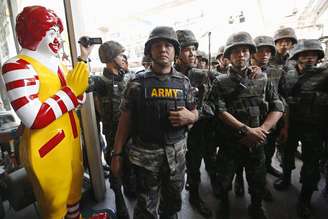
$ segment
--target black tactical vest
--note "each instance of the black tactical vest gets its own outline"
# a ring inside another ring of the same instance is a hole
[[[111,73],[105,69],[101,77],[102,85],[101,87],[102,91],[97,93],[100,99],[102,110],[101,121],[102,119],[104,129],[112,129],[113,125],[117,124],[120,114],[120,110],[119,108],[124,89],[125,89],[127,83],[124,79],[123,74],[115,75]]]
[[[328,101],[328,71],[321,68],[312,68],[307,70],[302,74],[300,76],[296,69],[291,70],[287,72],[283,79],[282,93],[287,101],[289,109],[289,117],[291,122],[295,122],[302,123],[309,125],[321,126],[327,124]]]
[[[218,80],[219,86],[221,86],[227,109],[228,112],[241,122],[251,127],[256,127],[260,126],[269,110],[268,103],[265,98],[266,94],[267,82],[268,84],[267,78],[265,74],[261,74],[257,79],[242,78],[236,73],[229,73],[226,75],[219,76]]]
[[[141,86],[141,93],[137,102],[137,113],[134,113],[135,126],[133,131],[135,136],[136,136],[142,141],[148,144],[173,144],[185,138],[186,127],[173,127],[168,119],[169,111],[178,109],[178,107],[187,106],[187,93],[189,88],[188,85],[188,79],[180,73],[174,71],[172,75],[162,78],[147,70],[144,74],[140,74],[136,77],[135,81],[139,82]]]

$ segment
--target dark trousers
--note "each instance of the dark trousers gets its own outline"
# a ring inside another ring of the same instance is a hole
[[[277,139],[278,138],[279,130],[273,130],[267,137],[267,142],[264,147],[265,151],[266,159],[266,166],[267,168],[271,166],[272,164],[272,158],[275,152]]]
[[[226,194],[230,190],[232,181],[237,168],[241,165],[245,167],[246,174],[246,178],[249,186],[249,191],[252,200],[252,204],[261,205],[261,200],[262,202],[265,189],[266,180],[265,178],[266,172],[264,146],[258,146],[251,151],[250,152],[246,146],[239,145],[236,143],[235,145],[229,144],[220,145],[220,149],[218,153],[217,163],[218,177],[218,181],[221,191]]]
[[[301,170],[301,176],[300,181],[303,185],[305,187],[310,190],[317,190],[317,185],[320,179],[319,161],[322,153],[322,146],[324,139],[324,134],[323,136],[324,129],[308,125],[299,124],[295,123],[291,123],[289,127],[289,132],[287,144],[285,145],[284,150],[283,162],[282,164],[284,173],[290,173],[295,167],[295,154],[298,146],[298,142],[301,141],[302,145],[302,158],[303,164]]]
[[[187,144],[186,163],[188,179],[188,183],[192,186],[193,185],[198,185],[200,182],[200,168],[202,159],[204,159],[205,165],[206,170],[208,171],[210,175],[215,175],[216,171],[216,145],[214,137],[213,129],[211,129],[212,125],[210,119],[202,119],[197,122],[188,134]]]

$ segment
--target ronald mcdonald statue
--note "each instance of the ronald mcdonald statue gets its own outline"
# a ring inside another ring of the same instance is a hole
[[[11,104],[13,108],[25,126],[20,146],[20,156],[23,164],[26,169],[33,186],[34,192],[41,210],[42,218],[46,219],[81,218],[79,206],[83,175],[82,156],[80,140],[80,125],[75,110],[83,101],[85,91],[88,85],[88,67],[86,63],[92,48],[81,47],[81,60],[72,71],[67,72],[60,63],[58,53],[61,47],[60,34],[63,30],[63,25],[61,20],[53,11],[41,6],[25,7],[16,20],[16,33],[22,49],[19,55],[7,61],[2,68],[2,74]],[[106,213],[100,213],[90,218],[107,218]]]

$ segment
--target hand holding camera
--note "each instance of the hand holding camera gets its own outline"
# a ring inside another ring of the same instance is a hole
[[[86,36],[82,36],[78,41],[78,42],[80,45],[80,51],[81,53],[80,58],[83,60],[88,61],[88,58],[91,53],[92,50],[95,44],[102,44],[102,39],[98,37],[97,38],[93,38]]]

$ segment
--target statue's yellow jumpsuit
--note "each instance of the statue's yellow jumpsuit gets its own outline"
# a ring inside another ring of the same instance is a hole
[[[79,202],[81,194],[83,171],[83,166],[80,139],[80,126],[78,117],[74,110],[77,106],[77,98],[70,92],[69,88],[65,88],[65,73],[60,72],[61,74],[52,71],[33,58],[19,54],[15,62],[21,64],[22,68],[28,68],[36,73],[35,78],[36,84],[39,83],[39,89],[35,98],[39,99],[42,105],[40,112],[43,108],[50,116],[50,118],[43,119],[46,124],[42,127],[33,128],[33,126],[39,126],[34,122],[31,128],[25,128],[20,145],[20,158],[32,181],[34,191],[42,212],[42,217],[46,219],[59,219],[64,218],[67,212],[67,206],[73,205]],[[69,93],[72,98],[73,107],[66,103],[67,99],[63,98],[63,92],[59,94],[59,90]],[[62,114],[58,116],[58,112],[49,114],[49,109],[55,111],[55,109],[51,109],[54,100],[57,105],[56,110],[58,111],[58,105],[61,110]],[[20,112],[24,106],[15,106],[16,101],[11,101],[16,112]],[[81,69],[86,70],[88,66],[84,63],[79,63]],[[7,82],[7,91],[10,87],[10,82]],[[14,73],[15,68],[10,69],[7,64],[7,69],[12,70]],[[44,107],[46,101],[50,107]],[[58,95],[63,99],[59,100]],[[60,71],[65,71],[62,67]]]

